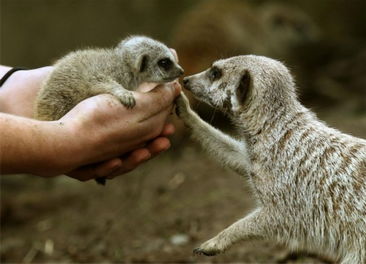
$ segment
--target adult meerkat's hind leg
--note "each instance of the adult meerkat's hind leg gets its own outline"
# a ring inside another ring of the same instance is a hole
[[[250,161],[246,143],[244,139],[240,141],[233,138],[208,124],[204,121],[190,108],[188,100],[183,91],[176,101],[176,112],[177,114],[191,130],[192,136],[195,139],[210,153],[222,163],[242,175],[247,173]]]
[[[262,239],[266,237],[266,233],[270,225],[268,214],[263,209],[259,208],[250,214],[236,222],[221,232],[213,238],[207,241],[193,251],[196,254],[202,254],[208,256],[212,256],[216,255],[225,251],[235,243],[241,241],[252,239]]]
[[[132,108],[135,106],[136,102],[132,92],[126,89],[121,85],[115,81],[113,80],[109,80],[104,82],[100,82],[92,86],[91,90],[92,90],[93,95],[103,94],[104,93],[108,93],[113,95],[117,97],[122,104],[127,108]]]

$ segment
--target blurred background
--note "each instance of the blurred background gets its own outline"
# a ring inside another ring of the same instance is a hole
[[[176,49],[187,75],[206,69],[216,59],[242,54],[259,54],[279,59],[287,65],[295,76],[301,101],[331,126],[359,137],[366,138],[366,0],[291,0],[284,1],[256,0],[132,0],[0,0],[1,29],[0,64],[33,68],[49,65],[69,51],[89,47],[111,47],[130,34],[144,34],[162,41]],[[270,242],[254,241],[237,245],[224,255],[212,258],[191,255],[192,249],[252,210],[255,205],[246,182],[234,173],[222,168],[189,140],[179,121],[175,121],[179,130],[169,151],[132,172],[107,183],[106,187],[97,186],[94,182],[80,183],[62,176],[49,180],[27,175],[1,176],[1,226],[0,251],[2,263],[44,263],[48,262],[77,263],[312,263],[333,263],[329,259],[309,253],[291,253],[286,249]],[[191,102],[204,118],[225,129],[226,120],[213,110],[191,98]]]

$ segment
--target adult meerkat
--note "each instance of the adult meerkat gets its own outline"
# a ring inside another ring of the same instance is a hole
[[[74,51],[57,61],[52,72],[43,84],[37,96],[35,103],[35,118],[42,120],[58,120],[84,99],[100,94],[108,93],[117,97],[124,106],[131,109],[135,104],[135,100],[131,91],[135,90],[141,83],[145,82],[166,83],[174,80],[183,74],[183,69],[178,65],[176,57],[168,47],[162,43],[147,37],[141,36],[133,36],[127,38],[119,43],[115,48],[105,49],[91,49]],[[106,180],[105,178],[97,178],[97,182],[104,185]]]
[[[225,165],[247,178],[258,203],[258,208],[197,248],[193,252],[208,255],[214,255],[225,251],[234,243],[242,240],[255,239],[263,239],[274,240],[287,245],[294,250],[301,249],[331,256],[343,263],[366,263],[366,140],[350,136],[328,127],[298,101],[292,76],[284,65],[277,61],[265,57],[249,55],[216,61],[208,70],[184,79],[184,87],[192,92],[196,97],[225,112],[231,119],[238,129],[237,138],[230,137],[209,125],[190,109],[188,99],[182,94],[177,100],[177,113],[187,126],[191,129],[192,135],[206,149]]]
[[[35,118],[42,120],[56,120],[62,117],[78,103],[87,98],[100,94],[107,93],[116,96],[124,106],[131,109],[135,104],[135,100],[131,91],[135,90],[142,82],[149,82],[162,83],[169,82],[174,80],[183,74],[183,69],[179,66],[173,53],[167,46],[162,43],[147,37],[141,36],[133,36],[125,39],[118,44],[115,48],[103,49],[91,49],[74,51],[57,61],[52,72],[44,83],[37,96],[35,104]]]

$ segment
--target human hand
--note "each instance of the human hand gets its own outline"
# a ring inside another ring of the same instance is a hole
[[[141,106],[132,110],[127,110],[110,95],[102,95],[87,99],[68,113],[60,122],[64,123],[62,131],[58,122],[51,122],[45,126],[47,131],[43,136],[53,138],[49,148],[46,160],[50,160],[49,166],[44,165],[44,169],[40,168],[33,169],[35,174],[50,176],[66,173],[70,176],[83,181],[98,177],[113,177],[132,170],[144,161],[153,157],[170,147],[168,136],[174,133],[174,126],[165,123],[166,118],[170,112],[173,99],[180,92],[180,86],[176,83],[175,88],[159,87],[147,95],[140,92],[135,93],[136,100],[141,100]],[[52,70],[52,66],[28,71],[20,71],[13,74],[2,87],[0,95],[1,107],[0,111],[20,116],[31,117],[33,113],[33,103],[42,82]],[[142,92],[147,92],[157,86],[153,84],[145,84],[140,87]],[[106,140],[110,134],[109,143],[105,145],[99,142]],[[69,142],[65,141],[65,128],[69,135],[66,137]],[[135,130],[126,128],[135,126]],[[120,145],[116,146],[118,138]],[[140,122],[135,118],[140,117]],[[76,155],[79,159],[73,159]],[[90,147],[94,150],[89,152]],[[91,137],[91,133],[96,137]],[[103,153],[108,155],[103,157]]]
[[[156,84],[144,84],[139,89],[146,91],[156,87],[148,93],[134,92],[137,104],[133,109],[127,109],[114,97],[110,95],[101,95],[90,98],[82,102],[60,120],[66,127],[71,127],[72,133],[70,140],[75,141],[69,144],[71,148],[64,151],[69,152],[79,152],[80,160],[76,161],[72,156],[75,164],[87,165],[80,168],[73,168],[67,175],[83,181],[100,177],[112,178],[133,169],[143,162],[155,156],[170,147],[170,140],[166,137],[174,132],[174,126],[165,122],[171,112],[173,100],[180,93],[180,87],[178,83],[172,83],[157,87]],[[67,159],[58,161],[64,164],[71,164],[70,155],[58,155]],[[99,163],[105,159],[110,159],[105,162]]]

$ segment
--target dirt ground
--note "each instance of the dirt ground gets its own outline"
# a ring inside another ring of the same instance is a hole
[[[189,141],[182,146],[176,145],[169,151],[132,172],[107,183],[106,187],[99,186],[93,182],[81,183],[62,176],[49,180],[27,175],[17,175],[1,177],[1,263],[203,263],[332,263],[331,261],[315,255],[298,252],[293,254],[283,247],[270,242],[255,241],[239,244],[224,254],[214,257],[194,256],[191,250],[252,210],[255,206],[250,190],[243,179],[234,173],[224,169],[199,149],[196,144]],[[334,127],[361,137],[366,137],[366,117],[361,115],[357,117],[342,116],[340,111],[330,110],[319,115]]]

